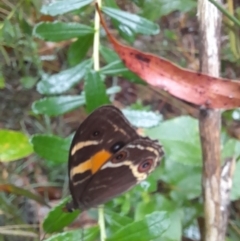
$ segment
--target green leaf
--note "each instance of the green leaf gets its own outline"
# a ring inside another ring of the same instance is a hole
[[[154,20],[163,16],[167,15],[173,11],[186,12],[190,11],[197,6],[197,2],[193,0],[174,0],[170,1],[166,0],[155,0],[147,2],[146,3],[142,9],[143,9],[143,11],[142,15],[147,18]]]
[[[116,21],[118,23],[117,27],[119,30],[119,35],[125,40],[132,45],[136,38],[134,31],[132,29],[125,25],[120,23],[120,24]]]
[[[135,207],[134,219],[137,221],[144,219],[144,217],[148,214],[153,213],[154,211],[159,209],[160,211],[160,206],[156,200],[157,199],[153,198],[152,199],[146,202],[147,201],[138,202]]]
[[[29,89],[33,88],[33,87],[36,83],[37,82],[37,78],[35,77],[29,76],[25,76],[21,78],[20,81],[23,87],[27,89]]]
[[[83,91],[81,95],[75,96],[66,96],[52,97],[48,97],[38,100],[33,103],[32,108],[33,112],[37,114],[45,114],[49,116],[57,116],[71,111],[85,104],[85,92]],[[107,89],[106,93],[109,95],[117,93],[122,89],[118,86],[115,86],[108,89]]]
[[[186,12],[190,11],[197,7],[197,2],[193,0],[174,0],[170,2],[167,0],[158,0],[158,4],[160,4],[154,7],[160,6],[159,11],[159,17],[161,17],[175,11]]]
[[[156,211],[151,214],[147,215],[146,216],[143,220],[128,224],[123,228],[122,228],[113,235],[110,237],[105,240],[107,241],[143,241],[150,240],[158,237],[162,235],[170,225],[170,221],[168,216],[166,212],[160,212]]]
[[[75,231],[62,232],[64,233],[57,234],[47,239],[44,240],[47,241],[72,241],[77,240],[82,241],[80,240],[89,241],[96,241],[99,235],[99,228],[97,227],[91,227],[91,228],[74,230]]]
[[[69,0],[67,1],[55,1],[48,5],[43,5],[43,7],[41,9],[41,13],[45,14],[46,15],[56,16],[57,15],[66,13],[71,11],[80,9],[86,6],[92,2],[92,0]]]
[[[231,201],[234,201],[239,199],[240,197],[240,190],[239,186],[240,182],[240,162],[239,160],[236,164],[236,165],[233,177],[233,184],[231,192]]]
[[[155,35],[159,33],[159,26],[156,24],[148,20],[137,15],[133,14],[127,12],[112,8],[107,7],[103,7],[102,10],[103,12],[114,19],[118,21],[122,24],[128,27],[136,33],[139,33],[147,35]]]
[[[141,193],[143,190],[146,191],[150,193],[151,192],[156,192],[158,187],[158,182],[156,181],[159,181],[155,179],[153,175],[151,175],[145,180],[140,182],[138,186],[137,187],[141,188]]]
[[[170,223],[163,235],[158,238],[154,239],[154,241],[161,241],[165,240],[180,241],[181,236],[182,232],[181,221],[181,215],[180,211],[176,205],[178,204],[158,194],[151,197],[151,200],[147,202],[140,202],[136,205],[135,220],[140,220],[144,218],[147,215],[155,211],[156,210],[160,210],[164,212],[168,215],[168,221],[170,221]]]
[[[101,78],[100,73],[92,70],[87,75],[85,79],[84,92],[85,90],[86,103],[87,111],[90,112],[102,105],[110,103],[106,92],[106,88],[104,83],[102,79]]]
[[[12,43],[14,40],[15,39],[17,38],[16,34],[16,30],[13,23],[12,24],[8,18],[5,18],[4,23],[3,21],[3,26],[1,30],[1,34],[6,42],[8,43]]]
[[[182,164],[186,164],[194,166],[202,166],[202,161],[200,143],[198,125],[198,121],[190,117],[182,117],[177,118],[167,121],[163,122],[157,127],[147,130],[146,129],[146,134],[150,136],[151,138],[160,140],[164,147],[164,149],[169,160],[182,163]]]
[[[76,66],[60,72],[51,76],[43,78],[37,85],[37,89],[39,93],[47,95],[54,94],[60,94],[68,90],[80,81],[85,75],[88,70],[92,65],[92,60],[85,60]]]
[[[231,158],[233,157],[238,158],[240,155],[240,141],[235,139],[231,139],[227,140],[227,142],[223,144],[222,155],[222,160],[225,160],[227,158]]]
[[[127,41],[131,44],[133,43],[135,39],[135,35],[133,31],[128,27],[127,26],[120,23],[117,20],[113,19],[112,20],[113,28],[119,30],[119,34],[123,39]],[[105,0],[104,3],[106,7],[114,8],[119,10],[119,8],[115,1],[109,0]]]
[[[32,34],[32,25],[30,23],[29,19],[23,18],[22,18],[18,20],[20,28],[21,28],[22,32],[23,33],[29,36],[33,35]]]
[[[3,130],[0,130],[0,160],[1,162],[5,162],[14,161],[28,156],[33,153],[33,148],[29,142],[28,137],[21,132],[1,129]]]
[[[116,61],[109,63],[111,64],[106,65],[102,68],[101,69],[101,73],[107,75],[120,75],[124,73],[129,71],[123,64],[121,60],[116,60]]]
[[[93,34],[84,36],[78,38],[78,40],[71,44],[68,50],[68,63],[72,66],[76,65],[84,59],[89,49],[92,45],[93,41]]]
[[[153,112],[147,111],[133,110],[127,109],[125,109],[121,111],[123,112],[123,113],[130,122],[132,124],[137,127],[148,128],[150,128],[158,125],[161,119],[162,119],[160,115]]]
[[[137,221],[144,219],[147,214],[151,214],[152,213],[156,210],[160,210],[168,212],[168,213],[173,211],[173,207],[174,205],[173,201],[169,200],[161,195],[160,194],[156,194],[158,195],[151,196],[151,199],[147,201],[143,201],[136,204],[135,210],[135,214],[134,219]]]
[[[33,31],[33,35],[41,39],[48,41],[57,42],[70,39],[72,38],[76,38],[81,36],[85,36],[94,33],[94,29],[86,25],[81,24],[77,23],[69,23],[59,22],[55,21],[57,22],[41,22],[34,27]]]
[[[117,60],[121,61],[119,57],[116,52],[112,51],[113,50],[109,48],[104,46],[100,46],[100,53],[106,62],[110,64],[111,63]]]
[[[68,159],[68,154],[71,142],[72,137],[66,138],[64,139],[58,136],[43,134],[36,134],[31,138],[31,142],[33,146],[35,153],[39,155],[41,157],[55,163],[67,163]]]
[[[201,194],[201,178],[202,168],[199,166],[191,166],[176,162],[170,161],[172,160],[167,159],[164,164],[164,170],[161,176],[161,179],[165,182],[169,184],[172,188],[170,195],[173,199],[177,201],[184,200],[191,200],[200,196]],[[173,173],[172,170],[176,170]]]
[[[80,212],[79,210],[69,213],[68,212],[64,212],[63,209],[68,201],[69,201],[69,197],[67,197],[58,204],[53,208],[50,210],[48,214],[45,218],[43,222],[43,228],[46,233],[51,233],[55,232],[60,231],[65,227],[72,223],[78,216]]]
[[[121,215],[110,210],[105,208],[104,212],[104,216],[107,224],[108,224],[108,226],[112,232],[113,233],[117,232],[119,229],[124,227],[129,224],[133,222],[134,221],[130,218],[126,216]]]
[[[146,83],[140,78],[135,74],[127,69],[119,58],[117,54],[109,48],[102,46],[101,45],[100,52],[104,59],[108,64],[109,65],[104,66],[100,71],[102,74],[118,76],[121,76],[131,82],[146,85]]]
[[[182,219],[181,211],[179,210],[175,210],[177,209],[173,207],[173,210],[170,214],[169,212],[170,225],[164,234],[159,239],[153,240],[156,241],[164,241],[162,240],[169,241],[181,241],[182,239],[182,230],[181,217]]]
[[[116,61],[109,63],[111,64],[106,65],[100,70],[101,74],[113,76],[120,76],[128,80],[129,81],[134,83],[146,85],[146,83],[140,78],[132,72],[127,69],[120,60],[116,60]]]
[[[4,77],[0,71],[0,89],[6,88],[5,87],[5,81]]]
[[[183,226],[185,230],[183,231],[185,231],[187,227],[187,229],[191,229],[191,227],[195,226],[196,220],[198,217],[202,215],[203,211],[203,203],[200,202],[192,203],[192,199],[190,202],[185,204],[182,208],[183,215],[182,222],[182,226]],[[194,238],[194,232],[192,237],[192,235],[188,236],[190,238],[191,236],[193,240]]]
[[[32,109],[35,114],[45,114],[49,116],[57,116],[71,111],[85,104],[85,100],[84,96],[60,96],[58,97],[47,97],[34,102],[32,106]]]

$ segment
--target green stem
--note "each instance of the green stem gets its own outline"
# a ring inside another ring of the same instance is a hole
[[[231,28],[229,28],[229,35],[230,47],[232,51],[232,52],[234,55],[234,57],[238,59],[239,58],[237,48],[237,44],[235,34],[233,30],[234,28],[233,29],[234,23],[229,19],[228,18],[229,26],[230,24]],[[228,9],[231,15],[233,15],[234,14],[233,1],[234,0],[227,0]]]
[[[101,241],[105,241],[106,237],[105,225],[104,216],[104,206],[102,205],[98,207],[98,222],[100,229],[100,239]]]
[[[48,134],[52,134],[51,121],[49,116],[45,115],[44,116],[44,120],[47,131]]]
[[[99,71],[100,67],[99,55],[100,39],[100,19],[99,15],[97,11],[95,11],[95,23],[94,25],[95,29],[93,47],[93,55],[94,69],[95,71]],[[98,209],[98,222],[100,229],[100,239],[101,241],[105,241],[106,237],[105,225],[104,216],[104,206],[99,206]],[[99,7],[101,7],[101,0],[98,0],[96,1]]]
[[[100,40],[100,19],[99,15],[97,11],[95,11],[95,25],[94,23],[95,29],[94,37],[93,48],[93,56],[94,66],[94,70],[98,71],[100,68],[99,54]],[[101,0],[97,0],[98,6],[101,7]]]
[[[209,2],[210,2],[214,5],[225,15],[238,26],[240,27],[240,21],[228,12],[222,5],[218,3],[213,0],[209,0]]]

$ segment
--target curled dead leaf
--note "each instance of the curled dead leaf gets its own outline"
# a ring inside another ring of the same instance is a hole
[[[108,38],[112,44],[114,49],[128,69],[129,69],[140,77],[150,85],[166,91],[178,98],[201,107],[216,109],[232,109],[240,106],[240,81],[213,77],[206,74],[195,72],[182,68],[163,58],[152,54],[146,53],[120,43],[110,32],[107,27],[100,10],[97,4],[95,5],[100,16],[101,23],[107,34]]]

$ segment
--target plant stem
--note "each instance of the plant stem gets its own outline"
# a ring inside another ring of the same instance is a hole
[[[240,27],[240,22],[237,18],[232,15],[220,4],[214,0],[207,0],[210,2],[218,8],[218,10],[219,10],[233,22],[239,27]]]
[[[93,53],[94,69],[95,71],[99,71],[100,67],[99,55],[100,39],[100,18],[98,13],[96,9],[95,12],[95,23],[94,25],[95,29],[93,47]],[[101,241],[105,241],[106,237],[105,227],[104,214],[104,206],[102,205],[98,207],[98,222],[100,229],[100,239]],[[98,0],[96,1],[99,7],[101,7],[101,0]]]
[[[239,58],[238,54],[237,47],[236,37],[234,31],[234,22],[233,22],[229,19],[228,18],[229,26],[230,24],[231,28],[229,28],[229,35],[230,47],[235,58],[237,59]],[[228,9],[231,15],[235,14],[234,13],[234,11],[233,0],[227,0]]]
[[[93,56],[94,66],[94,70],[98,71],[100,68],[99,54],[100,40],[100,18],[98,13],[96,9],[95,11],[95,25],[94,23],[95,31],[94,35],[93,50]],[[97,0],[98,6],[101,7],[101,0]]]
[[[98,221],[100,229],[100,239],[101,241],[105,241],[106,237],[105,227],[104,214],[104,206],[102,205],[98,207]]]

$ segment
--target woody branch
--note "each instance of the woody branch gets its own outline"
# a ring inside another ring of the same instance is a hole
[[[225,234],[221,233],[222,221],[221,215],[220,176],[221,169],[220,154],[220,132],[221,124],[220,119],[221,115],[219,111],[208,109],[204,109],[200,110],[199,119],[199,124],[202,152],[203,163],[202,184],[204,203],[204,217],[205,219],[204,232],[202,240],[207,241],[221,241],[225,240]],[[200,51],[200,70],[205,73],[218,77],[219,73],[219,57],[221,26],[221,14],[214,5],[213,5],[207,0],[198,0],[198,11],[200,43],[201,44]]]

